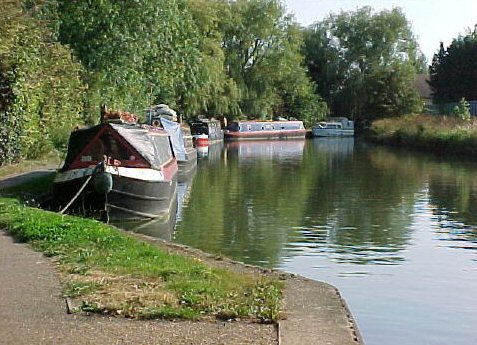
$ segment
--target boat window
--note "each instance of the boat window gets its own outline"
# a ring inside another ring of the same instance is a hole
[[[247,130],[250,131],[251,131],[252,127],[251,125],[247,125]]]
[[[191,127],[191,133],[194,134],[208,134],[209,130],[209,127],[205,124],[201,122],[197,123],[196,121],[196,123],[192,123],[190,127]]]
[[[231,124],[226,127],[226,129],[227,129],[231,131],[242,131],[243,129],[243,128],[240,124],[236,122],[232,122]]]

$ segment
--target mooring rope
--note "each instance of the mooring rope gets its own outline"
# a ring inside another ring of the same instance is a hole
[[[61,210],[60,210],[59,214],[63,214],[73,203],[75,201],[85,188],[91,179],[93,178],[94,174],[91,174],[86,180],[77,193],[65,207]]]

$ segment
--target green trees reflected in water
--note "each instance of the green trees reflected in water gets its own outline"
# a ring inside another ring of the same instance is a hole
[[[296,255],[321,255],[335,261],[359,264],[398,264],[405,259],[403,251],[410,243],[417,205],[427,194],[438,215],[455,231],[456,220],[462,224],[475,224],[475,176],[468,167],[434,161],[430,158],[365,145],[349,140],[313,140],[297,142],[252,142],[227,144],[223,150],[202,160],[192,186],[188,207],[184,208],[181,221],[176,225],[175,240],[183,243],[249,263],[275,267],[288,257]],[[460,226],[471,234],[476,234],[470,225]],[[432,230],[442,237],[442,226]]]

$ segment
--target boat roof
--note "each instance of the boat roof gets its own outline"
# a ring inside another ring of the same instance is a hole
[[[106,133],[115,137],[134,152],[137,152],[146,162],[150,164],[152,168],[159,169],[164,162],[160,160],[157,153],[160,148],[161,143],[155,138],[160,137],[168,137],[167,132],[161,129],[154,129],[143,126],[135,125],[108,123],[105,123],[91,127],[76,130],[71,133],[68,145],[68,150],[62,170],[66,169],[77,159],[79,155],[93,145],[99,140],[100,136]]]
[[[300,120],[244,120],[242,121],[238,120],[240,121],[235,121],[233,122],[240,123],[246,123],[244,124],[251,123],[271,123],[269,124],[278,123],[302,123],[302,121]]]

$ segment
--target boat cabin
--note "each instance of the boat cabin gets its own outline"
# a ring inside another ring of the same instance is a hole
[[[223,141],[223,132],[221,126],[221,122],[216,119],[197,118],[188,122],[190,126],[192,135],[195,137],[202,135],[207,135],[209,142],[219,141]]]
[[[251,132],[270,131],[293,130],[300,130],[304,129],[303,123],[300,121],[238,121],[230,124],[227,129],[234,132]]]
[[[61,171],[86,168],[94,166],[103,161],[104,156],[110,157],[118,162],[119,166],[126,167],[159,169],[174,157],[170,146],[168,134],[162,130],[150,130],[134,125],[129,125],[109,123],[105,123],[90,128],[80,129],[71,133],[68,146],[68,152],[63,166]]]

